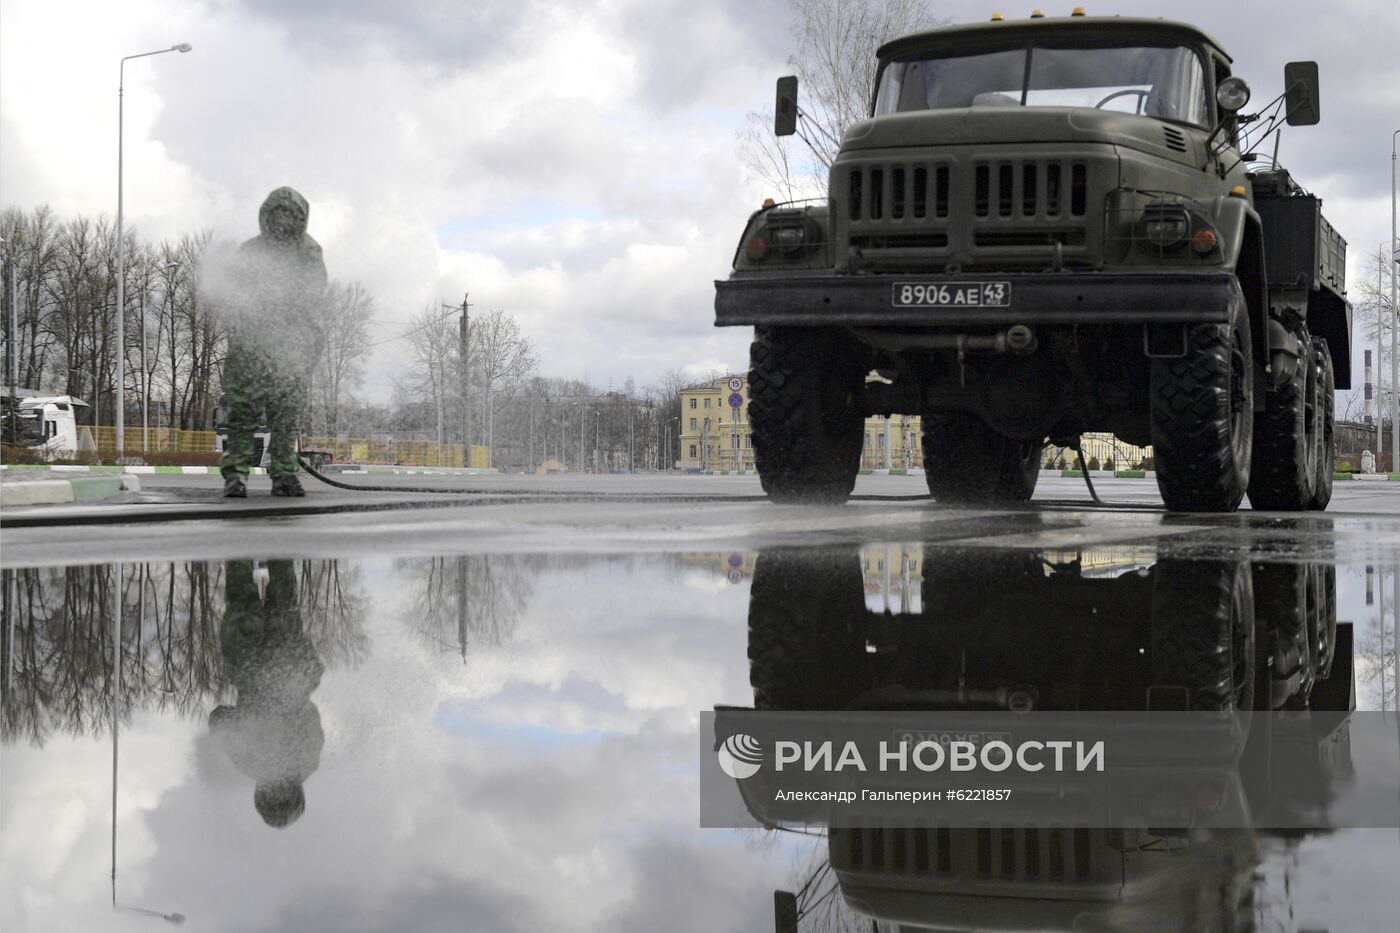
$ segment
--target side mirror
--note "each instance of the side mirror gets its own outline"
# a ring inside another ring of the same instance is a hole
[[[774,132],[776,136],[787,136],[795,134],[796,130],[798,110],[797,104],[798,92],[798,80],[795,75],[778,78],[776,89],[775,117]]]
[[[1316,125],[1320,119],[1319,76],[1317,62],[1292,62],[1285,65],[1286,121],[1289,125]]]

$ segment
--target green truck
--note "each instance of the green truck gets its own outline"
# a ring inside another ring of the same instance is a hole
[[[1321,215],[1320,200],[1297,184],[1263,145],[1283,124],[1314,125],[1320,116],[1316,65],[1302,61],[1285,66],[1284,94],[1257,112],[1245,112],[1250,92],[1219,43],[1196,27],[1154,19],[1085,17],[1077,15],[946,27],[897,39],[879,49],[870,117],[847,128],[830,171],[826,201],[764,205],[745,225],[728,279],[716,282],[716,324],[752,326],[749,416],[762,486],[773,501],[844,502],[859,471],[866,416],[900,413],[922,415],[925,475],[931,495],[942,502],[1018,502],[1032,496],[1047,444],[1073,448],[1083,432],[1110,432],[1130,444],[1153,447],[1158,488],[1171,511],[1225,512],[1237,508],[1247,492],[1255,509],[1324,509],[1333,485],[1333,388],[1350,388],[1351,309],[1345,297],[1345,243]],[[796,78],[778,80],[776,132],[800,133]]]

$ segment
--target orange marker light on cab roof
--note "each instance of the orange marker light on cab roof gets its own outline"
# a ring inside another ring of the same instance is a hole
[[[1044,18],[1044,14],[1043,10],[1039,9],[1035,9],[1030,13],[1030,18]]]
[[[769,197],[764,199],[761,205],[766,208],[775,206],[775,202],[773,198]]]
[[[1081,7],[1074,7],[1070,16],[1079,17],[1085,16],[1085,8]]]
[[[1232,187],[1230,192],[1231,196],[1240,197],[1244,197],[1246,194],[1246,190],[1244,186],[1239,185]]]
[[[1004,20],[1004,14],[1000,12],[993,12],[991,16],[991,22],[1000,22]]]

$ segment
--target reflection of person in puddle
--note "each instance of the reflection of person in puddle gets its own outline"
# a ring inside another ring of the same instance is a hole
[[[255,781],[254,803],[267,825],[282,828],[299,818],[305,807],[303,784],[318,766],[324,739],[319,713],[309,696],[319,683],[324,668],[303,630],[297,599],[297,583],[292,561],[229,562],[226,572],[226,611],[219,634],[226,675],[237,691],[236,705],[216,707],[210,714],[210,729],[237,768]]]

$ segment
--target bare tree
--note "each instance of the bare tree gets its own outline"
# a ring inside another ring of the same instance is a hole
[[[334,435],[339,429],[341,406],[349,400],[349,392],[361,384],[363,364],[369,353],[369,323],[374,311],[373,298],[360,282],[333,282],[328,285],[323,300],[315,305],[318,320],[316,324],[322,340],[321,351],[313,374],[315,403],[324,417],[327,432]]]
[[[1399,272],[1392,264],[1389,270],[1384,256],[1373,253],[1366,257],[1364,271],[1357,281],[1350,283],[1350,297],[1353,302],[1357,352],[1376,349],[1377,328],[1382,328],[1380,353],[1374,360],[1377,386],[1385,390],[1376,394],[1376,408],[1385,421],[1387,438],[1395,393],[1390,384],[1390,324],[1398,319],[1391,304],[1388,271]],[[1353,389],[1345,399],[1339,400],[1339,420],[1355,420],[1363,403],[1360,394]]]
[[[793,35],[797,48],[788,63],[800,80],[800,106],[803,116],[796,140],[773,135],[773,110],[749,113],[738,134],[740,157],[748,168],[784,200],[826,196],[828,172],[846,128],[867,116],[874,91],[875,53],[880,46],[896,37],[942,24],[929,10],[927,0],[788,0],[794,17]]]
[[[681,391],[691,383],[679,370],[672,369],[662,375],[661,379],[647,389],[645,395],[648,402],[656,410],[656,429],[660,436],[657,445],[660,451],[656,468],[667,468],[679,459],[681,404]]]
[[[440,446],[444,440],[444,413],[449,397],[456,389],[456,366],[455,359],[459,341],[457,325],[432,302],[424,306],[410,323],[411,328],[407,335],[411,356],[410,385],[406,387],[409,395],[421,397],[426,395],[431,402],[435,413],[437,442]]]
[[[471,373],[483,388],[483,428],[488,449],[494,443],[494,407],[497,390],[503,388],[511,390],[534,373],[537,363],[530,341],[522,332],[516,319],[503,309],[493,309],[472,320],[470,334]]]

